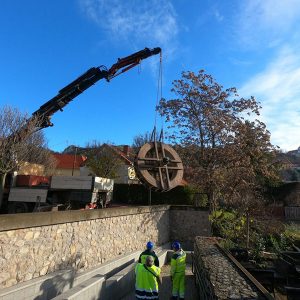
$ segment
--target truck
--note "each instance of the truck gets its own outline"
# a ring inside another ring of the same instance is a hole
[[[32,124],[34,124],[38,117],[38,127],[34,130],[36,131],[53,126],[51,118],[56,112],[60,111],[74,99],[101,79],[106,79],[108,82],[115,77],[140,64],[141,61],[153,55],[161,54],[161,48],[157,47],[152,49],[146,48],[133,54],[123,58],[118,58],[117,62],[109,68],[102,65],[98,67],[92,67],[83,74],[60,90],[57,95],[42,105],[39,109],[32,113],[32,115],[23,126],[12,135],[6,138],[11,139],[16,143],[23,140],[28,133]],[[77,178],[57,178],[53,175],[49,180],[49,184],[44,186],[18,186],[14,184],[16,178],[13,174],[9,174],[6,181],[4,200],[4,205],[8,207],[8,212],[21,212],[30,211],[33,206],[37,207],[36,203],[61,202],[65,203],[65,199],[70,199],[71,203],[76,204],[75,197],[85,199],[84,203],[91,200],[94,201],[95,193],[100,197],[101,193],[110,193],[106,190],[102,191],[97,189],[98,181],[102,181],[96,177],[89,178],[86,183],[89,189],[75,188],[69,189],[64,186],[67,182],[76,182]],[[63,184],[58,189],[57,186],[59,182]],[[78,199],[77,203],[82,203]],[[7,154],[9,157],[9,148]],[[83,181],[83,178],[78,179]],[[75,184],[71,186],[75,187]]]
[[[112,197],[114,181],[111,179],[92,176],[45,176],[23,175],[16,175],[10,190],[8,198],[8,213],[22,213],[36,211],[63,210],[70,209],[99,208],[105,208],[110,202]]]

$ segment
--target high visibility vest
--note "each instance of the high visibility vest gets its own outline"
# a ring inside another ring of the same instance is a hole
[[[157,267],[153,265],[154,266],[148,267],[148,265],[146,270],[146,265],[138,263],[135,268],[136,280],[135,289],[137,298],[146,299],[158,299],[158,282],[157,278],[160,274],[161,270]]]
[[[148,256],[152,256],[154,260],[154,264],[158,267],[159,267],[159,261],[157,256],[155,252],[154,251],[146,250],[145,251],[141,253],[139,259],[139,263],[145,264],[146,263],[146,259]]]
[[[174,253],[171,259],[171,276],[173,276],[177,273],[185,273],[186,265],[186,253],[181,249]]]

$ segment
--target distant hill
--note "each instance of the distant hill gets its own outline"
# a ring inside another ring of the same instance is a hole
[[[279,154],[279,157],[281,157],[289,160],[291,164],[300,166],[300,147],[296,150],[292,150],[285,153],[283,153],[283,152]]]
[[[300,161],[300,148],[299,146],[297,150],[292,150],[287,152],[286,154],[299,159]]]
[[[281,172],[281,176],[284,181],[299,182],[300,180],[300,147],[296,150],[289,151],[285,153],[282,153],[284,152],[278,153],[277,157],[282,163],[284,167],[284,168]]]
[[[69,146],[62,151],[62,154],[75,154],[75,153],[79,155],[81,154],[83,155],[86,151],[87,149],[83,147],[79,147],[74,145],[71,145]]]

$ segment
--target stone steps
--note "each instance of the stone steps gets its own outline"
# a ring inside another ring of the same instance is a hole
[[[103,299],[103,295],[105,292],[105,286],[106,282],[105,280],[105,276],[99,275],[99,274],[87,279],[87,280],[64,293],[52,299],[58,300],[69,299],[67,300],[84,299]]]
[[[125,254],[81,273],[76,273],[75,269],[67,269],[61,270],[18,284],[8,288],[1,289],[0,294],[0,300],[17,300],[15,299],[30,300],[34,299],[43,300],[51,299],[62,293],[63,293],[79,285],[92,277],[100,275],[105,276],[111,276],[130,264],[137,260],[140,253],[140,251],[136,251],[129,254]]]

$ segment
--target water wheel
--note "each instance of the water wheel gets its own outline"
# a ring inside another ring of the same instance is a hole
[[[138,177],[145,185],[154,190],[163,192],[168,191],[177,186],[181,183],[183,175],[183,165],[181,160],[179,156],[175,150],[170,146],[161,142],[155,141],[144,144],[140,149],[136,158],[135,163],[135,169]]]

